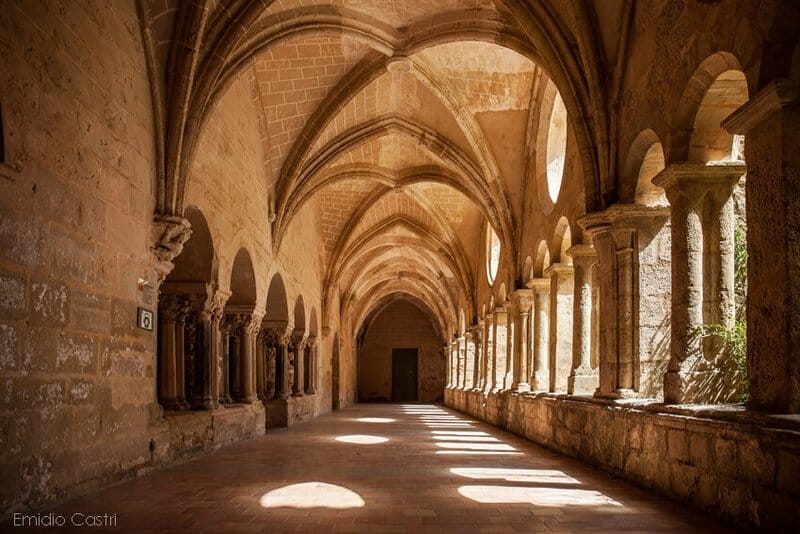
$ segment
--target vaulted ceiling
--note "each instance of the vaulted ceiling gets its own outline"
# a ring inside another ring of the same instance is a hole
[[[401,293],[426,305],[442,331],[454,324],[459,308],[478,309],[474,299],[476,267],[482,259],[483,228],[488,220],[499,236],[507,259],[514,265],[526,174],[527,147],[534,146],[531,115],[537,111],[542,86],[551,79],[561,90],[569,110],[577,116],[597,94],[599,76],[587,64],[601,54],[600,38],[588,29],[596,14],[560,1],[535,4],[483,0],[287,0],[255,2],[240,0],[198,2],[199,7],[172,7],[155,0],[142,5],[149,25],[153,69],[164,74],[163,85],[153,89],[165,121],[161,149],[166,157],[158,208],[165,212],[180,212],[186,166],[210,108],[237,72],[254,76],[257,104],[263,111],[266,174],[274,191],[276,215],[272,230],[274,247],[281,247],[285,232],[303,206],[314,203],[323,245],[325,307],[338,297],[342,307],[362,317],[389,295]],[[599,180],[603,155],[584,150],[584,168],[590,182]],[[577,135],[588,147],[589,125],[576,125]],[[594,113],[591,126],[602,122],[602,114]],[[600,13],[614,21],[617,14]]]

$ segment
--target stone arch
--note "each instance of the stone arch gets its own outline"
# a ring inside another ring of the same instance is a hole
[[[533,260],[531,256],[527,256],[524,262],[522,276],[522,282],[527,283],[531,281],[535,277],[534,272],[534,265]]]
[[[572,265],[572,260],[567,251],[572,245],[571,229],[568,219],[563,215],[557,222],[553,240],[553,250],[556,251],[552,259],[554,263],[561,263],[567,265]]]
[[[549,249],[546,240],[541,240],[538,245],[534,263],[533,264],[533,276],[540,278],[543,276],[543,272],[550,266],[551,260]]]
[[[503,281],[500,286],[497,293],[497,301],[501,306],[506,302],[507,298],[507,292],[506,285]]]
[[[678,104],[671,133],[667,158],[669,163],[685,161],[704,162],[721,160],[729,156],[733,138],[721,126],[721,122],[743,104],[749,98],[749,89],[740,62],[731,52],[718,52],[706,58],[694,72]]]
[[[253,265],[250,254],[245,248],[240,248],[235,257],[231,271],[230,284],[230,289],[231,295],[227,303],[228,306],[236,306],[249,307],[251,312],[255,307],[257,296],[255,271]]]
[[[634,203],[651,207],[668,205],[663,188],[652,183],[652,179],[665,168],[665,160],[663,147],[656,133],[651,128],[641,132],[633,141],[624,164],[620,186],[620,198],[622,202]]]
[[[201,210],[195,207],[188,207],[184,213],[185,218],[190,222],[192,234],[185,244],[181,253],[174,260],[174,268],[167,278],[166,282],[174,281],[178,282],[196,282],[216,284],[217,278],[217,262],[213,240],[207,221]]]
[[[159,341],[157,354],[158,398],[165,409],[172,410],[188,409],[190,405],[197,408],[212,408],[217,400],[208,398],[202,389],[204,381],[209,377],[211,352],[202,344],[203,324],[199,316],[212,296],[217,284],[217,265],[213,241],[206,219],[199,209],[190,206],[184,214],[191,226],[192,231],[181,252],[174,260],[174,267],[161,285],[158,304],[159,314]]]
[[[294,331],[297,332],[307,333],[306,316],[305,304],[302,295],[299,295],[295,301],[293,316],[293,321]]]
[[[284,326],[288,324],[289,316],[288,302],[285,285],[281,276],[279,273],[275,273],[271,279],[267,295],[265,316],[264,320],[268,322],[283,323]]]

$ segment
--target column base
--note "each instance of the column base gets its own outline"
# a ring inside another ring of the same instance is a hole
[[[520,383],[513,387],[517,392],[523,393],[530,392],[531,390],[531,386],[529,383],[521,382]]]
[[[579,367],[568,377],[567,390],[568,394],[592,394],[597,390],[598,378],[595,372],[590,368],[583,368]]]
[[[639,394],[635,391],[630,389],[622,388],[617,389],[613,391],[609,392],[602,391],[598,388],[593,395],[594,398],[603,399],[612,399],[610,400],[636,398]]]
[[[161,400],[160,403],[165,411],[180,411],[184,410],[183,405],[176,399],[170,399],[166,400]]]
[[[201,398],[192,400],[192,409],[203,410],[214,410],[219,408],[219,403],[215,401],[209,397],[210,398]]]
[[[536,371],[532,377],[531,387],[533,391],[549,391],[549,370],[539,370],[541,371]]]
[[[295,392],[291,395],[294,397],[303,397],[305,396],[305,392],[303,391],[297,391],[299,392]]]

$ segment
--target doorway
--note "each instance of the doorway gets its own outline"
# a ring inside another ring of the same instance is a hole
[[[413,402],[418,400],[418,349],[392,349],[392,402]]]

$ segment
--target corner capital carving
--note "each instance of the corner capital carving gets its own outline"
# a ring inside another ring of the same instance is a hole
[[[174,267],[173,261],[181,252],[185,243],[192,234],[191,225],[187,219],[178,216],[158,214],[154,218],[151,230],[151,248],[155,258],[158,283],[162,282]]]

